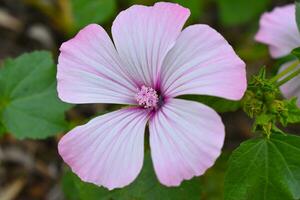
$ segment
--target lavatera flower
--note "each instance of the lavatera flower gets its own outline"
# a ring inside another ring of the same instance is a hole
[[[260,20],[260,27],[258,32],[255,37],[256,41],[269,45],[270,54],[274,58],[278,58],[289,55],[294,48],[300,47],[300,34],[297,26],[295,12],[296,12],[294,4],[289,4],[284,6],[275,8],[273,11],[269,12],[263,14]],[[298,104],[300,107],[300,75],[290,81],[286,83],[280,87],[282,93],[286,98],[290,98],[295,96],[298,97]],[[283,64],[278,72],[280,72],[297,61],[293,61]]]
[[[188,9],[172,3],[157,3],[151,7],[135,5],[120,13],[112,24],[112,31],[113,43],[108,35],[101,26],[93,24],[84,28],[72,39],[62,44],[59,57],[57,75],[59,96],[63,101],[76,104],[87,103],[100,103],[125,104],[129,106],[114,112],[97,117],[86,124],[75,128],[65,135],[60,141],[58,147],[59,153],[72,170],[84,181],[111,189],[123,187],[131,183],[138,175],[143,165],[144,149],[144,131],[148,124],[149,128],[151,155],[154,168],[159,181],[166,186],[177,186],[183,181],[202,174],[213,165],[216,159],[220,154],[224,139],[224,126],[218,114],[210,108],[200,103],[174,98],[181,95],[190,94],[211,95],[233,100],[239,100],[243,95],[246,88],[245,63],[235,54],[232,48],[221,35],[207,25],[193,25],[181,30],[190,13]]]

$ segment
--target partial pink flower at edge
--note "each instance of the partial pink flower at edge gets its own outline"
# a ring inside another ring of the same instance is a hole
[[[142,168],[144,152],[144,132],[148,121],[149,123],[151,156],[156,174],[160,182],[167,186],[177,186],[183,181],[203,174],[208,168],[212,166],[221,152],[225,135],[224,126],[218,114],[210,108],[200,103],[174,98],[180,95],[189,94],[210,95],[235,100],[241,99],[246,89],[246,75],[244,62],[237,56],[232,48],[221,35],[207,25],[194,25],[186,28],[182,31],[183,26],[189,15],[189,10],[173,3],[157,3],[151,7],[135,5],[120,13],[113,23],[112,30],[113,43],[102,27],[98,25],[90,25],[81,30],[74,38],[62,44],[58,64],[57,76],[59,97],[64,101],[71,103],[104,103],[127,104],[132,106],[97,117],[86,124],[75,128],[65,135],[60,141],[58,147],[59,152],[63,159],[82,180],[96,184],[111,189],[123,187],[131,183],[138,175]]]
[[[297,27],[295,13],[295,4],[290,4],[285,6],[275,8],[273,11],[264,13],[260,20],[260,25],[259,30],[255,37],[256,41],[269,45],[270,52],[272,57],[276,58],[288,55],[295,48],[300,47],[300,34]]]
[[[286,56],[291,53],[294,48],[300,47],[300,34],[296,22],[295,12],[296,12],[294,4],[289,4],[284,6],[275,8],[273,11],[269,12],[263,14],[260,20],[260,27],[258,32],[255,37],[256,41],[269,45],[270,52],[272,57],[275,58]],[[290,98],[296,96],[300,99],[300,76],[297,77],[281,86],[280,89],[282,93],[286,98]],[[293,62],[288,62],[281,67],[279,71],[280,72],[289,66]],[[300,105],[300,100],[298,100],[298,105]]]

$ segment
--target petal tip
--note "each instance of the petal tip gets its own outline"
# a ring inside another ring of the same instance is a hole
[[[156,3],[155,3],[153,7],[163,7],[168,8],[174,10],[174,12],[176,12],[181,13],[181,14],[186,16],[187,18],[189,17],[191,13],[189,8],[184,7],[181,5],[177,3],[167,2],[158,2]]]

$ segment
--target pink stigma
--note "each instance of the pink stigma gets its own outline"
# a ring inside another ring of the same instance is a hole
[[[151,87],[147,87],[143,85],[139,91],[135,96],[136,99],[139,105],[144,107],[145,108],[152,108],[156,107],[159,100],[157,92],[152,88]]]

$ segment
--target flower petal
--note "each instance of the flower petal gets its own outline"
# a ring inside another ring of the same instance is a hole
[[[64,136],[60,141],[58,147],[59,153],[67,164],[71,167],[72,171],[78,175],[82,180],[111,189],[123,187],[129,184],[136,178],[142,167],[144,150],[144,132],[148,117],[147,116],[147,110],[136,108],[130,108],[117,111],[95,118],[85,125],[76,127]]]
[[[92,24],[83,29],[72,39],[62,44],[60,48],[61,52],[59,56],[57,76],[58,84],[58,93],[60,98],[64,101],[72,103],[108,103],[131,104],[135,104],[134,96],[136,92],[137,85],[129,79],[117,53],[109,37],[103,28],[98,25]]]
[[[269,45],[270,52],[272,57],[276,58],[281,57],[287,55],[295,48],[300,46],[300,34],[297,27],[295,13],[295,4],[290,4],[285,6],[275,8],[273,11],[269,12],[263,14],[260,20],[260,27],[258,32],[255,37],[256,41]]]
[[[240,99],[244,94],[247,85],[246,80],[245,63],[237,56],[232,48],[220,34],[210,27],[206,25],[194,25],[188,27],[182,32],[173,48],[169,52],[164,61],[161,74],[161,87],[162,93],[166,96],[173,97],[185,94],[194,94],[209,95],[221,97],[234,100]]]
[[[297,76],[291,80],[287,82],[280,87],[280,89],[284,97],[289,99],[290,98],[294,97],[298,97],[297,102],[300,107],[300,75],[299,75]],[[286,63],[280,67],[279,73],[288,67],[296,61],[293,61]],[[294,70],[298,70],[300,68],[300,64],[299,66]]]
[[[218,114],[210,108],[202,104],[185,100],[171,99],[150,119],[149,125],[150,133],[150,144],[153,163],[155,171],[161,183],[168,186],[177,186],[184,180],[190,179],[194,176],[202,175],[206,170],[213,165],[217,157],[220,155],[224,140],[224,126]]]
[[[184,8],[177,4],[163,2],[157,3],[151,7],[135,5],[120,13],[115,20],[112,27],[112,33],[115,45],[123,61],[130,70],[130,73],[134,79],[139,80],[140,85],[150,86],[154,88],[157,80],[157,76],[162,63],[165,56],[169,50],[174,44],[182,28],[190,13],[188,9]]]

